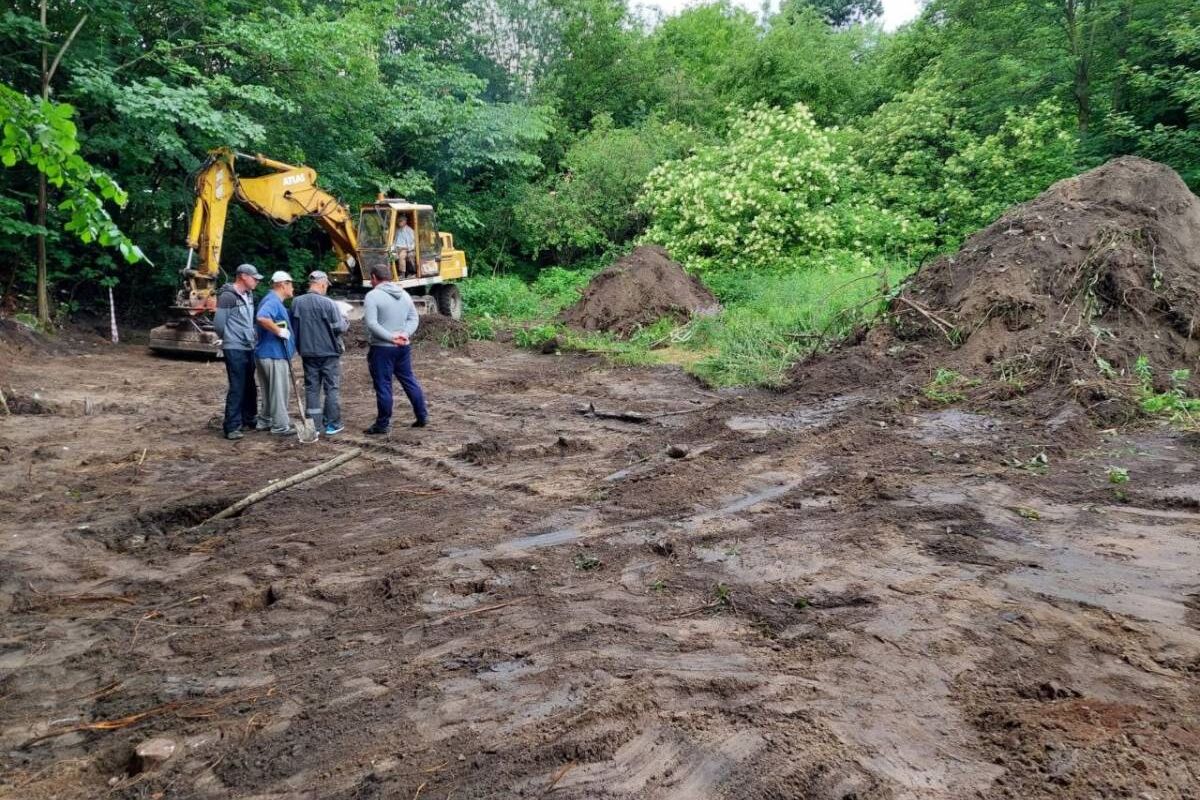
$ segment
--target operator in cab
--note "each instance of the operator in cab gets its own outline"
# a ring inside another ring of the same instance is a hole
[[[391,249],[397,255],[401,277],[416,277],[415,248],[415,235],[413,230],[409,225],[406,213],[399,213],[397,217],[397,226]]]

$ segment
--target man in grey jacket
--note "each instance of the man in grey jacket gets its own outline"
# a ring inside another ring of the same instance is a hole
[[[303,363],[307,417],[313,420],[317,430],[330,437],[342,431],[339,397],[340,371],[340,355],[343,350],[341,336],[348,328],[348,321],[334,301],[326,296],[330,283],[326,272],[316,270],[308,275],[308,292],[292,300],[291,311],[295,344]],[[324,390],[324,405],[319,399]]]
[[[368,363],[377,401],[377,417],[375,423],[363,432],[370,435],[386,434],[390,428],[393,407],[392,384],[393,378],[398,379],[413,409],[416,419],[412,427],[421,428],[427,425],[427,413],[423,392],[412,371],[411,360],[411,337],[418,328],[419,318],[411,298],[399,284],[392,282],[390,267],[378,266],[372,269],[370,278],[373,288],[366,296],[364,303],[365,321],[369,337]]]
[[[257,406],[254,351],[257,341],[254,290],[263,277],[252,264],[242,264],[237,268],[234,282],[226,284],[219,290],[214,325],[221,342],[228,382],[224,414],[223,429],[225,437],[231,441],[243,438],[242,430],[252,430],[256,424]]]

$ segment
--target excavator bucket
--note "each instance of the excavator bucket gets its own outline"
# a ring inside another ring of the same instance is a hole
[[[203,319],[198,320],[190,316],[173,320],[150,331],[149,348],[155,352],[180,354],[185,353],[203,354],[213,357],[221,357],[220,339],[210,323]]]

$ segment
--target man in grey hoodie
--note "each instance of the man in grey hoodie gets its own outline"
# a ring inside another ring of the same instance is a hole
[[[220,339],[228,380],[223,427],[225,438],[232,440],[243,439],[243,430],[255,428],[257,412],[254,351],[257,341],[254,290],[263,277],[252,264],[242,264],[237,268],[234,282],[226,284],[219,290],[214,325]]]
[[[372,269],[370,278],[373,288],[366,296],[364,302],[364,315],[369,337],[368,363],[377,401],[377,417],[375,423],[363,432],[371,435],[386,434],[390,428],[393,407],[392,384],[393,378],[398,379],[413,409],[416,419],[412,427],[426,427],[427,413],[423,392],[412,371],[411,360],[411,338],[419,326],[419,316],[409,295],[399,284],[392,282],[390,267],[378,266]]]

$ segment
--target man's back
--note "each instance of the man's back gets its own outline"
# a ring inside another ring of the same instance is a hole
[[[302,357],[327,357],[339,355],[338,336],[346,330],[347,325],[334,301],[320,293],[311,291],[292,300],[291,312],[294,323],[297,349]]]

